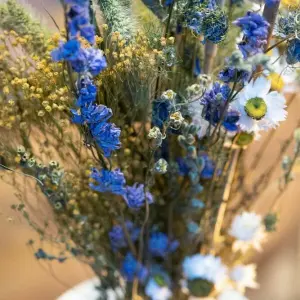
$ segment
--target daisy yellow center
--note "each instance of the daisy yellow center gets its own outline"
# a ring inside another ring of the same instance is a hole
[[[265,115],[267,111],[267,106],[265,102],[262,98],[258,97],[254,97],[256,98],[252,98],[247,101],[245,106],[245,110],[248,116],[256,120],[258,120],[262,119]]]

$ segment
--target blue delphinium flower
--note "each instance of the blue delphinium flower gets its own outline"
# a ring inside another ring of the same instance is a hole
[[[77,106],[85,106],[95,102],[97,93],[97,88],[89,78],[84,78],[81,83],[81,87],[79,92],[79,96],[76,103]]]
[[[84,107],[83,106],[79,112],[73,109],[71,111],[73,115],[73,119],[72,119],[74,123],[85,124],[98,124],[104,122],[106,122],[112,115],[112,110],[103,105],[95,105],[91,104],[88,106]]]
[[[269,24],[264,17],[256,13],[252,12],[248,12],[245,16],[238,19],[233,23],[241,28],[244,35],[243,40],[239,45],[239,48],[243,54],[245,58],[254,55],[258,53],[262,53],[264,46],[267,42]]]
[[[178,240],[170,241],[167,235],[161,232],[155,232],[151,234],[148,244],[148,249],[152,256],[165,258],[168,254],[173,252],[178,248],[179,244]]]
[[[137,261],[133,255],[129,252],[125,257],[122,264],[121,271],[121,272],[124,277],[128,282],[132,282],[136,276],[141,282],[145,281],[146,278],[148,274],[148,272],[147,268]]]
[[[76,37],[78,33],[88,41],[89,43],[94,44],[95,40],[95,31],[94,26],[90,24],[89,9],[89,2],[87,1],[88,2],[77,4],[78,3],[73,3],[73,5],[71,5],[67,14],[68,20],[68,29],[69,37],[72,38],[76,38]]]
[[[265,0],[265,4],[268,6],[272,6],[279,3],[281,1],[279,0]]]
[[[213,176],[215,169],[215,162],[207,155],[209,154],[201,154],[201,156],[204,160],[204,166],[202,170],[201,175],[200,175],[202,179],[211,179]],[[220,175],[220,171],[219,172],[218,170],[217,175]]]
[[[73,68],[75,72],[80,73],[89,72],[94,76],[98,75],[101,71],[107,67],[107,64],[106,59],[101,50],[90,47],[91,48],[83,49],[81,48],[78,55],[77,54],[76,59],[74,59],[70,60],[72,67]]]
[[[219,79],[225,83],[236,82],[246,83],[250,79],[251,73],[245,70],[239,70],[233,67],[227,67],[219,73]]]
[[[221,85],[217,82],[213,85],[212,89],[206,92],[200,101],[200,102],[204,107],[202,112],[203,118],[213,125],[217,125],[220,121],[231,91],[228,85]],[[239,113],[229,108],[229,110],[225,112],[222,125],[224,126],[226,130],[230,131],[234,131],[238,129],[236,124],[239,119]]]
[[[286,51],[287,57],[286,59],[288,64],[292,65],[297,63],[300,62],[300,39],[293,39],[293,40],[289,42],[288,46]]]
[[[174,107],[172,103],[169,99],[164,100],[160,99],[153,101],[152,108],[152,122],[153,126],[155,126],[161,129],[163,128],[164,123],[168,120],[171,113]]]
[[[120,225],[115,225],[109,233],[110,242],[113,250],[115,251],[118,249],[128,247],[128,242],[127,242],[123,227]],[[140,229],[136,227],[135,227],[133,223],[129,221],[125,221],[125,225],[128,233],[131,240],[134,242],[138,239],[140,233]]]
[[[119,141],[121,131],[120,128],[116,127],[115,124],[111,123],[99,123],[91,128],[91,133],[97,144],[103,151],[105,157],[109,157],[111,156],[111,152],[120,148],[121,146],[120,139]]]
[[[83,6],[89,4],[89,0],[65,0],[63,1],[67,4],[75,4]]]
[[[112,170],[112,171],[105,169],[101,169],[100,171],[93,167],[92,172],[90,177],[96,181],[96,184],[90,183],[90,188],[96,191],[103,192],[108,192],[116,194],[121,195],[125,192],[125,183],[126,183],[124,175],[119,169]]]
[[[145,201],[147,200],[148,204],[152,204],[153,202],[153,197],[151,193],[149,192],[145,192],[144,190],[144,186],[145,185],[136,183],[132,186],[126,186],[126,188],[125,192],[123,196],[129,208],[138,209],[145,205]]]
[[[76,60],[80,54],[80,50],[81,46],[79,41],[77,40],[70,40],[65,43],[60,43],[59,47],[51,52],[52,60],[56,62],[59,61],[63,60],[70,61]]]

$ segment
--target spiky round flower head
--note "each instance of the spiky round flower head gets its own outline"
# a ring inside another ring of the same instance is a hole
[[[254,289],[259,287],[258,283],[256,281],[256,265],[252,264],[248,264],[250,265],[237,265],[232,268],[230,272],[230,279],[234,282],[237,289],[238,290],[242,292],[247,288],[252,288]]]
[[[261,244],[266,236],[264,226],[262,222],[262,217],[253,212],[243,212],[242,214],[235,216],[231,225],[229,232],[230,235],[236,239],[233,245],[233,250],[236,251],[240,250],[245,253],[248,249],[253,248],[257,250],[261,250]]]
[[[126,186],[126,188],[125,192],[123,196],[129,208],[138,209],[145,205],[146,200],[148,204],[152,204],[153,202],[153,197],[151,193],[147,191],[144,190],[144,186],[145,185],[136,183],[132,186]]]
[[[217,7],[216,9],[212,10],[206,10],[203,17],[202,22],[202,32],[203,34],[205,39],[217,44],[224,40],[226,36],[228,29],[228,20],[227,15],[224,11]]]
[[[239,48],[245,57],[251,56],[255,54],[263,52],[263,48],[267,41],[268,32],[269,24],[264,18],[264,17],[256,13],[252,12],[247,12],[246,16],[240,18],[236,20],[233,24],[240,27],[243,33],[243,41],[239,44]]]
[[[199,279],[205,280],[214,284],[217,289],[223,284],[227,277],[227,269],[223,264],[220,257],[216,257],[212,255],[206,255],[196,254],[185,258],[183,262],[183,272],[188,281],[191,281]]]
[[[300,39],[296,39],[298,38],[291,40],[288,44],[286,52],[286,60],[289,65],[293,65],[299,62],[300,62]]]
[[[237,123],[241,130],[248,132],[257,132],[261,130],[266,130],[277,127],[281,121],[285,121],[287,114],[285,107],[285,99],[282,95],[275,91],[269,93],[271,86],[271,82],[264,77],[260,77],[254,81],[252,80],[238,95],[236,99],[231,103],[232,107],[240,113],[240,118]]]
[[[217,300],[250,300],[244,296],[244,295],[237,291],[232,289],[228,290],[226,290],[221,293],[217,298]]]
[[[94,181],[95,179],[96,184],[92,183],[90,184],[90,188],[93,190],[101,192],[110,192],[115,194],[122,195],[125,191],[124,185],[126,183],[124,175],[119,169],[112,170],[112,171],[104,169],[101,169],[100,171],[95,168],[92,169],[91,177]]]

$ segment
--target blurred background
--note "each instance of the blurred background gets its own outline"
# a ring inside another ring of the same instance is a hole
[[[18,201],[14,189],[9,185],[0,180],[0,300],[54,300],[66,290],[84,280],[93,276],[92,271],[85,265],[75,260],[68,260],[64,263],[54,262],[39,262],[34,258],[33,249],[26,245],[29,239],[37,239],[36,233],[9,208]],[[258,290],[248,292],[249,300],[300,300],[300,195],[300,164],[296,164],[294,172],[294,180],[280,197],[280,211],[278,228],[276,232],[272,234],[262,253],[257,254],[254,260],[258,265],[258,281],[262,287]],[[281,174],[281,148],[285,145],[286,139],[290,137],[300,120],[300,95],[297,97],[297,91],[286,93],[286,98],[289,103],[288,114],[288,120],[282,124],[276,132],[264,136],[258,141],[252,144],[247,150],[243,159],[244,177],[239,179],[237,187],[233,197],[244,197],[250,201],[253,209],[260,213],[266,213],[272,204],[278,193],[278,179]],[[52,15],[60,26],[64,23],[59,1],[53,0],[20,0],[21,4],[27,5],[49,30],[57,30],[48,14]],[[260,183],[263,179],[268,181],[268,185],[260,187]],[[288,148],[286,152],[291,154],[293,150],[293,142]],[[256,165],[255,174],[246,171]],[[51,250],[52,245],[43,245],[43,248]],[[261,190],[256,194],[248,192],[259,189]],[[29,193],[33,202],[37,200]],[[267,150],[262,150],[267,144]],[[276,168],[271,168],[275,164]]]

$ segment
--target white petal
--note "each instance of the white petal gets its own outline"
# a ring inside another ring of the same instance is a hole
[[[257,97],[259,97],[263,98],[267,95],[270,90],[271,86],[271,81],[262,76],[260,76],[255,80],[253,84],[253,88],[255,92]]]

